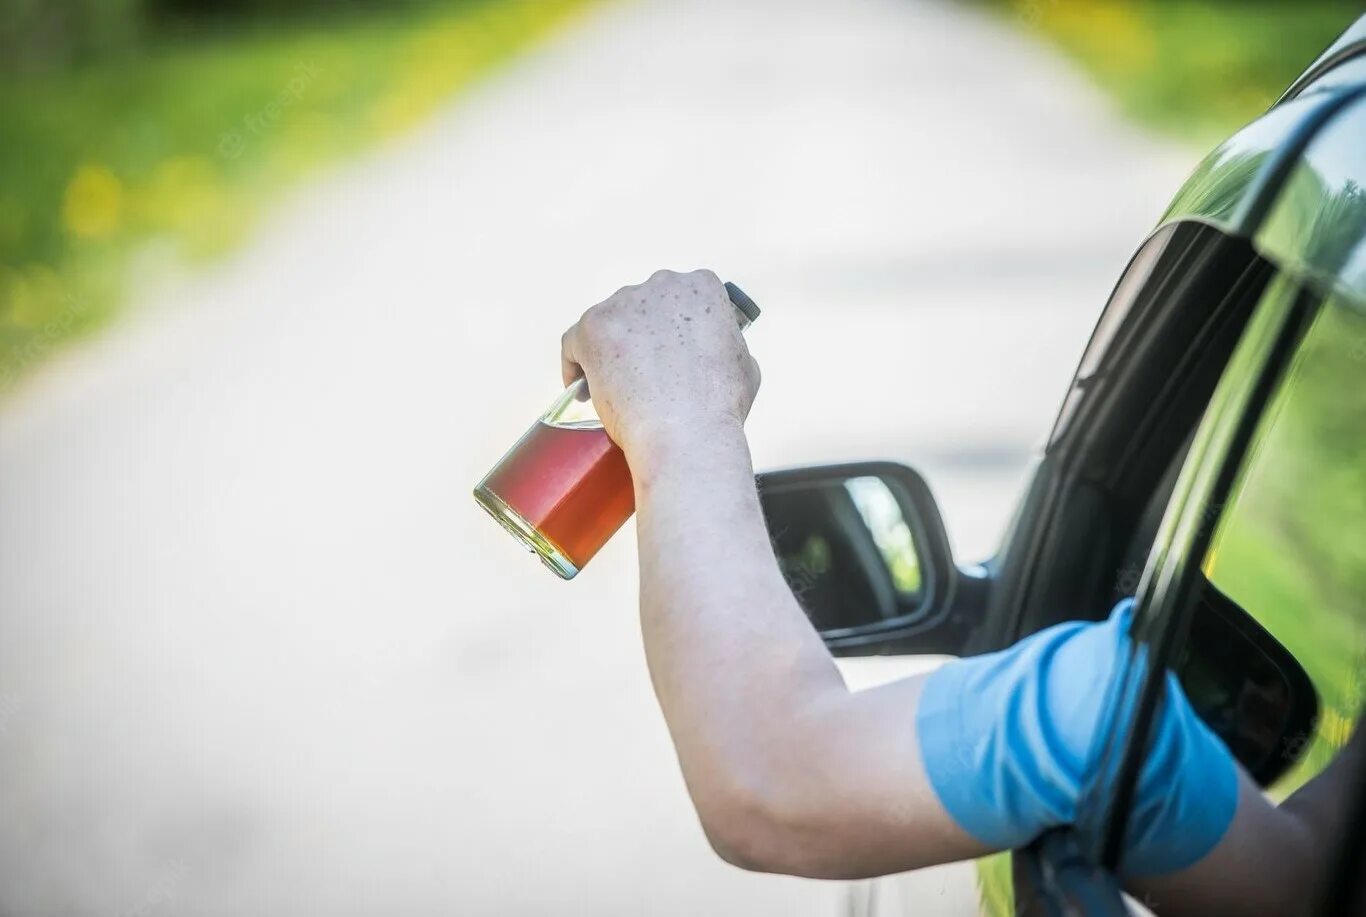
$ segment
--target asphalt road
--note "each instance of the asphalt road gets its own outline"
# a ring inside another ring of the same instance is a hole
[[[145,290],[130,320],[97,342],[63,354],[0,406],[0,913],[20,915],[531,914],[832,914],[842,886],[742,874],[712,856],[692,815],[647,680],[635,622],[632,532],[626,531],[571,585],[554,580],[475,508],[469,489],[558,390],[557,337],[584,307],[659,267],[710,266],[745,287],[766,309],[750,338],[766,377],[750,428],[760,466],[861,457],[901,458],[929,473],[962,559],[989,553],[1109,287],[1193,160],[1124,126],[1080,77],[1004,21],[970,8],[910,0],[645,0],[606,5],[478,88],[421,133],[300,189],[243,251],[203,273]],[[971,872],[926,879],[916,913],[971,912]]]

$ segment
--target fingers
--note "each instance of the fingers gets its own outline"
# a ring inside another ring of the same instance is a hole
[[[695,269],[684,276],[697,280],[704,288],[710,288],[714,291],[719,291],[722,296],[729,300],[729,295],[725,292],[724,282],[720,279],[718,275],[709,269]]]
[[[632,288],[624,288],[607,299],[591,307],[582,314],[577,322],[562,334],[561,343],[561,370],[563,383],[568,386],[586,375],[583,363],[590,359],[595,330],[600,330],[605,312],[625,292]]]
[[[650,297],[663,301],[668,290],[674,290],[671,300],[678,300],[680,290],[685,297],[688,292],[711,294],[714,298],[729,299],[723,283],[715,273],[705,268],[685,273],[663,270],[655,271],[645,283],[620,288],[611,296],[585,311],[578,321],[563,334],[561,340],[561,373],[564,384],[568,386],[585,375],[583,364],[585,360],[592,362],[591,349],[601,348],[602,338],[611,339],[622,319],[622,311],[629,307],[636,310]],[[757,379],[757,365],[751,374]]]
[[[578,361],[577,352],[577,334],[578,324],[576,323],[563,334],[561,340],[561,368],[563,384],[567,387],[583,375],[583,370]]]
[[[746,354],[746,363],[745,367],[747,379],[749,384],[749,394],[742,402],[741,420],[747,419],[752,408],[762,380],[762,373],[758,362],[753,356]]]

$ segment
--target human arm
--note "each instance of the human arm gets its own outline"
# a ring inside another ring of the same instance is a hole
[[[1328,766],[1276,807],[1247,774],[1239,769],[1237,814],[1218,845],[1205,857],[1183,870],[1165,875],[1135,879],[1129,884],[1137,896],[1153,903],[1158,914],[1179,917],[1219,913],[1274,917],[1311,913],[1317,902],[1315,895],[1325,877],[1323,871],[1332,864],[1326,855],[1339,835],[1350,810],[1354,782],[1366,764],[1366,737],[1359,728]]]
[[[1088,764],[1089,741],[1097,729],[1105,663],[1127,646],[1127,627],[1076,624],[1034,636],[1001,654],[953,663],[933,676],[912,678],[868,692],[850,693],[778,571],[761,514],[743,427],[759,378],[715,275],[660,273],[591,309],[563,340],[565,380],[584,372],[609,434],[624,449],[635,481],[639,536],[642,628],[653,681],[692,797],[711,843],[729,860],[750,868],[820,877],[860,877],[963,859],[1026,842],[1042,830],[1071,821]],[[1299,815],[1269,805],[1184,702],[1167,706],[1158,734],[1166,739],[1139,791],[1151,805],[1137,851],[1158,867],[1129,884],[1167,901],[1238,903],[1253,909],[1284,900],[1285,887],[1307,888]]]
[[[780,574],[762,517],[742,425],[759,381],[719,280],[708,271],[685,275],[662,273],[590,310],[564,339],[566,382],[583,370],[610,436],[625,450],[636,486],[642,629],[654,687],[671,732],[684,776],[707,835],[723,857],[749,868],[825,877],[868,876],[974,856],[986,851],[949,819],[925,778],[913,728],[921,678],[855,694],[848,691],[830,656]]]

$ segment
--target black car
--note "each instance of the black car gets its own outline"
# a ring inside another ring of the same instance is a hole
[[[1065,619],[1102,619],[1125,595],[1136,595],[1136,651],[1110,697],[1096,748],[1103,748],[1075,824],[977,865],[984,913],[1129,914],[1116,874],[1119,845],[1164,670],[1175,670],[1196,709],[1273,799],[1282,798],[1321,771],[1347,741],[1366,695],[1366,141],[1366,20],[1364,16],[1331,46],[1267,113],[1206,156],[1120,277],[1088,344],[1030,484],[994,557],[984,565],[956,566],[935,501],[921,476],[903,464],[875,462],[769,472],[760,476],[761,494],[779,557],[793,588],[836,655],[979,653],[996,649]],[[1329,876],[1314,905],[1324,914],[1351,909],[1366,852],[1366,779],[1363,772],[1353,831],[1323,844]],[[906,913],[887,896],[854,895],[850,913]]]

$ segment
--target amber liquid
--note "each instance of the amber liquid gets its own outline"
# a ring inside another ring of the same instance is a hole
[[[489,491],[564,555],[578,571],[586,564],[634,512],[634,489],[624,455],[600,427],[557,426],[538,421],[488,474],[478,489]]]

